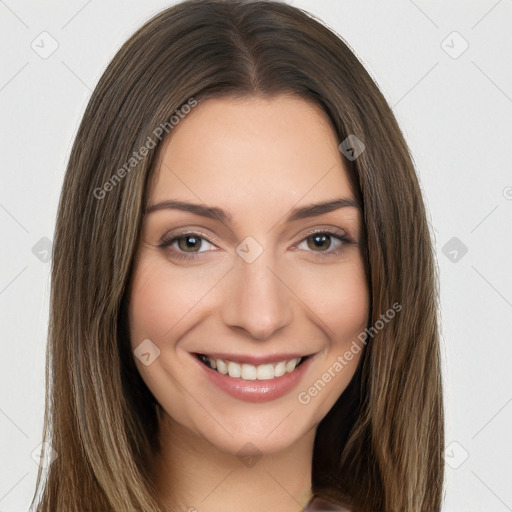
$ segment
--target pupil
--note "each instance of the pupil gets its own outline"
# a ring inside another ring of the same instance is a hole
[[[187,235],[187,236],[181,238],[180,241],[185,241],[185,244],[181,248],[187,249],[194,248],[194,246],[199,244],[199,241],[197,237],[191,235]]]
[[[329,239],[330,239],[329,235],[321,234],[317,235],[313,235],[314,244],[316,248],[328,248],[330,244],[329,243]],[[326,247],[322,247],[323,244],[324,246],[327,241],[327,245]]]

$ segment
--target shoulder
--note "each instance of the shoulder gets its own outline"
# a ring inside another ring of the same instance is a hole
[[[336,512],[334,511],[343,512],[352,512],[352,510],[348,507],[334,503],[318,496],[314,496],[307,505],[303,512]]]

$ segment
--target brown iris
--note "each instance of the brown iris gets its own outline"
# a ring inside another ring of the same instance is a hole
[[[178,245],[180,249],[186,252],[197,252],[195,251],[187,251],[187,249],[192,249],[196,248],[199,249],[202,240],[200,237],[193,235],[186,235],[178,238]],[[186,243],[182,243],[183,240]]]
[[[329,235],[323,234],[315,234],[315,235],[308,237],[308,247],[311,249],[328,249],[331,243],[331,238]],[[314,240],[313,244],[310,244],[310,240]],[[327,246],[322,247],[322,243],[324,246],[327,242]]]

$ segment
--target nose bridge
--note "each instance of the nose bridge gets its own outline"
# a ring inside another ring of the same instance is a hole
[[[243,247],[241,243],[238,251],[241,256],[236,260],[228,289],[222,300],[222,306],[224,321],[229,327],[238,327],[247,331],[253,338],[263,340],[272,336],[275,332],[291,322],[293,315],[293,303],[290,291],[284,283],[279,274],[279,266],[270,250],[264,250],[253,260],[244,257]],[[256,249],[250,246],[244,246],[249,249],[248,254]]]

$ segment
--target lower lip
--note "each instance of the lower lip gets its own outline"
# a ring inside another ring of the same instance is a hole
[[[196,361],[213,384],[231,396],[235,398],[250,402],[263,402],[276,399],[290,392],[298,383],[309,367],[314,356],[309,357],[293,371],[282,376],[268,380],[256,380],[248,381],[241,378],[230,377],[208,367],[195,356],[193,356]]]

